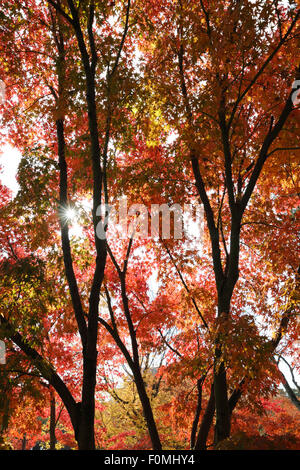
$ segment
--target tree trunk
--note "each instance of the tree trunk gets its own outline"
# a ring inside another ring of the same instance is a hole
[[[86,406],[85,409],[81,412],[79,428],[78,429],[77,441],[78,445],[78,450],[95,450],[94,426],[94,419],[92,415],[92,411],[91,407],[88,411]]]
[[[213,420],[215,409],[214,383],[212,383],[211,389],[211,393],[201,422],[194,450],[207,450],[207,440],[208,436]]]
[[[197,382],[197,388],[198,392],[197,403],[194,420],[193,421],[190,440],[190,446],[191,450],[193,450],[195,446],[196,440],[197,430],[200,416],[202,408],[202,389],[205,378],[205,376],[202,376]]]
[[[94,450],[95,448],[94,426],[95,406],[95,394],[96,378],[97,352],[94,350],[94,357],[84,357],[84,372],[82,394],[82,401],[80,404],[79,412],[78,443],[78,450]]]
[[[220,364],[215,366],[214,375],[215,404],[216,408],[216,416],[215,437],[214,442],[216,446],[220,441],[221,441],[229,437],[230,433],[230,417],[228,400],[227,391],[227,383],[225,366],[223,360]],[[219,354],[218,350],[215,355]]]
[[[299,412],[300,410],[300,401],[296,394],[294,392],[292,388],[291,388],[284,375],[279,369],[279,367],[278,366],[278,370],[280,374],[281,378],[282,385],[283,385],[286,392],[290,400],[294,405],[297,409]]]
[[[64,219],[63,214],[60,214],[61,236],[65,270],[82,345],[83,365],[82,398],[81,403],[76,405],[75,418],[75,436],[80,450],[95,450],[94,429],[95,398],[97,355],[98,314],[99,296],[103,278],[106,258],[106,252],[104,242],[95,240],[97,253],[96,264],[89,302],[88,323],[86,321],[74,269],[68,230],[68,225]],[[95,215],[97,206],[101,203],[102,174],[100,164],[100,153],[97,129],[97,120],[93,77],[88,77],[87,91],[91,145],[91,153],[93,168],[93,181],[94,185],[93,204],[93,219],[95,227]],[[56,123],[60,176],[60,206],[62,210],[68,206],[68,172],[65,154],[64,119],[58,119]],[[58,97],[62,99],[65,89],[65,56],[63,35],[60,27],[59,29],[60,41],[58,45],[59,51],[59,64],[57,72],[59,84],[59,92]],[[79,21],[77,17],[78,36],[82,39]]]
[[[21,448],[22,452],[24,450],[26,450],[26,442],[27,444],[26,434],[23,435],[22,444],[22,450]]]
[[[135,367],[133,371],[134,375],[135,382],[140,400],[141,401],[144,417],[146,422],[152,445],[153,450],[162,450],[162,446],[160,440],[156,424],[154,418],[150,401],[146,391],[145,384],[142,376],[139,367]]]
[[[218,323],[221,330],[217,335],[215,342],[214,374],[214,393],[215,397],[216,419],[214,444],[216,445],[221,441],[229,437],[230,435],[230,413],[228,399],[228,389],[227,384],[226,369],[224,361],[222,357],[222,350],[226,341],[226,324],[228,320],[230,308],[230,301],[233,288],[231,288],[229,294],[226,284],[224,287],[219,289],[218,316]]]
[[[50,428],[49,432],[50,436],[50,450],[55,450],[56,440],[55,430],[56,426],[56,407],[54,391],[52,390],[51,389],[50,402]]]

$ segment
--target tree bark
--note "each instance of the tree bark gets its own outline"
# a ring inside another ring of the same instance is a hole
[[[292,388],[290,386],[283,373],[278,369],[278,370],[280,374],[282,384],[290,400],[297,409],[299,412],[300,410],[300,401],[297,396],[294,392]]]
[[[54,392],[51,388],[50,395],[50,428],[49,432],[50,436],[50,450],[55,450],[56,442],[55,427],[56,429],[56,405]]]
[[[230,417],[228,401],[227,388],[227,382],[225,366],[223,360],[220,365],[216,365],[214,371],[214,382],[215,396],[216,416],[215,437],[214,442],[216,446],[220,441],[221,441],[229,437],[230,433]],[[216,357],[218,357],[218,353],[217,351]]]
[[[202,391],[203,383],[205,379],[205,376],[204,376],[197,380],[197,391],[198,389],[197,403],[194,420],[193,421],[190,440],[190,448],[194,450],[196,440],[198,424],[199,422],[200,415],[202,408]]]
[[[54,369],[51,364],[47,361],[31,346],[23,338],[21,334],[15,331],[14,327],[0,314],[0,324],[5,326],[7,337],[11,339],[23,352],[31,361],[40,373],[43,378],[49,382],[57,392],[65,406],[69,414],[74,431],[76,440],[77,440],[79,427],[80,425],[78,409],[78,405],[75,401],[69,389]]]
[[[194,450],[207,450],[207,440],[208,436],[213,420],[215,409],[214,383],[212,383],[210,396],[201,422],[197,438],[195,445]]]
[[[142,406],[144,416],[147,426],[151,441],[153,450],[157,451],[162,450],[162,447],[155,420],[154,419],[153,413],[150,401],[145,387],[145,383],[140,370],[140,367],[134,366],[133,369],[134,378],[138,393]]]

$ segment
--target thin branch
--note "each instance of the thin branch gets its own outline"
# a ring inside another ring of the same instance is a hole
[[[118,263],[117,262],[115,257],[108,243],[106,245],[108,253],[117,271],[120,277],[121,275],[122,277],[122,273],[123,273]]]
[[[265,162],[269,155],[268,151],[270,147],[275,140],[282,129],[288,117],[293,109],[293,104],[291,98],[292,93],[291,92],[280,115],[275,125],[270,129],[265,138],[260,151],[258,158],[256,162],[245,191],[241,201],[241,210],[244,211],[252,194]]]
[[[53,93],[47,93],[35,99],[28,107],[23,110],[24,113],[31,109],[32,108],[41,100],[46,97],[51,95]]]
[[[262,225],[273,228],[279,229],[282,228],[272,224],[270,224],[264,221],[246,221],[242,223],[241,222],[241,226],[248,225]]]
[[[13,246],[9,240],[8,236],[6,237],[8,245],[11,251],[13,257],[17,262],[19,259],[19,258],[15,252],[14,248],[13,247]]]
[[[61,8],[60,4],[52,0],[48,0],[48,3],[54,7],[71,25],[75,24],[74,23],[73,19]]]
[[[294,27],[297,23],[298,19],[300,15],[300,10],[298,10],[285,35],[281,39],[278,44],[273,51],[268,57],[260,68],[255,75],[243,92],[236,101],[229,120],[228,126],[230,127],[234,117],[237,108],[239,104],[247,94],[258,79],[283,45],[286,40],[289,36]]]
[[[208,10],[204,7],[203,0],[200,0],[201,7],[203,11],[205,18],[207,29],[207,34],[211,43],[211,32],[210,19]]]
[[[125,25],[121,41],[119,47],[118,51],[113,68],[109,74],[109,78],[112,78],[118,66],[120,58],[124,44],[128,30],[129,21],[129,17],[131,0],[128,0],[127,4],[126,15]]]
[[[55,427],[56,427],[58,423],[62,412],[65,407],[63,403],[62,404],[61,406],[55,422]]]
[[[280,354],[279,358],[282,359],[289,368],[291,374],[292,380],[297,389],[300,391],[300,387],[298,383],[297,383],[295,378],[293,369],[287,360],[281,355]]]
[[[64,403],[68,411],[74,428],[76,432],[78,422],[77,421],[77,405],[70,391],[57,373],[52,365],[41,356],[37,350],[26,341],[20,333],[15,330],[15,328],[0,313],[0,325],[4,326],[7,337],[11,339],[23,352],[30,360],[45,380],[49,382],[54,388]]]
[[[123,354],[130,368],[133,369],[134,367],[133,359],[132,359],[130,354],[120,337],[118,331],[111,327],[108,322],[101,317],[98,316],[98,322],[107,330],[114,340],[116,344],[119,348],[120,350]]]
[[[134,230],[133,233],[130,238],[124,262],[123,271],[124,275],[126,275],[128,264],[130,253],[132,247],[134,236]]]
[[[176,349],[169,344],[169,343],[163,335],[160,329],[158,328],[157,330],[159,333],[165,345],[173,352],[179,357],[181,358],[183,357],[181,353]]]
[[[276,148],[269,153],[267,154],[267,158],[268,157],[274,153],[275,152],[279,151],[294,150],[300,150],[300,147],[298,146],[296,147],[280,147]]]
[[[176,263],[168,247],[163,243],[166,250],[176,270],[185,289],[189,295],[194,306],[206,329],[210,332],[209,327],[200,310],[193,296],[192,296],[189,288],[183,277],[183,276]]]
[[[91,52],[91,57],[92,55],[91,62],[91,69],[93,74],[95,74],[96,67],[98,59],[97,51],[96,49],[94,36],[93,31],[93,26],[95,9],[94,2],[93,0],[90,4],[89,12],[88,25],[88,31],[89,41]]]
[[[230,208],[232,215],[234,212],[236,207],[235,202],[234,187],[232,175],[232,158],[229,139],[229,127],[226,122],[225,111],[225,98],[223,98],[219,112],[219,126],[221,131],[223,147],[223,151],[225,159],[225,182],[228,193],[229,203]]]
[[[114,331],[117,332],[117,327],[114,312],[112,306],[111,297],[109,293],[108,289],[106,285],[104,285],[105,292],[106,296],[107,302],[108,307],[111,319]]]
[[[293,303],[287,307],[282,316],[277,333],[274,338],[270,342],[270,347],[274,353],[275,351],[286,332],[293,310]],[[233,391],[228,401],[230,413],[231,415],[238,402],[243,393],[243,389],[245,384],[247,380],[250,381],[249,377],[245,376],[236,387]],[[299,289],[300,273],[300,267],[299,265],[296,275],[296,279],[295,286],[291,293],[291,297],[295,296]]]
[[[219,239],[219,234],[214,221],[214,215],[206,190],[200,170],[199,163],[195,149],[191,147],[190,152],[190,157],[195,180],[195,184],[202,203],[203,203],[212,245],[214,270],[217,284],[218,286],[222,286],[224,281],[224,274],[222,266]],[[193,126],[192,111],[190,105],[185,81],[183,64],[184,54],[184,49],[181,43],[178,54],[180,78],[182,94],[186,110],[187,118],[189,124],[192,130]]]
[[[288,396],[291,401],[300,412],[300,401],[298,397],[296,395],[286,379],[285,375],[281,372],[278,366],[277,365],[277,369],[279,373],[281,380],[283,386]]]

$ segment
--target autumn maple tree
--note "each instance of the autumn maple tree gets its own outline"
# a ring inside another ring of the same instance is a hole
[[[282,378],[277,367],[277,358],[288,356],[297,364],[299,264],[297,257],[297,233],[299,182],[299,101],[300,65],[297,61],[300,11],[295,2],[267,1],[174,1],[20,0],[13,2],[3,0],[0,15],[1,52],[0,73],[7,92],[1,109],[2,141],[8,141],[23,154],[18,171],[19,192],[14,198],[1,185],[1,335],[7,342],[10,360],[5,373],[13,378],[14,395],[22,394],[18,374],[32,381],[32,389],[23,393],[25,406],[49,416],[50,447],[55,448],[55,401],[66,429],[72,429],[79,449],[128,447],[161,449],[167,447],[203,450],[210,446],[254,445],[258,438],[253,421],[250,441],[244,438],[243,415],[251,422],[246,410],[272,409],[289,422],[279,405],[268,401]],[[160,231],[141,237],[141,209],[150,217],[153,205],[202,206],[205,220],[200,234],[175,237],[175,216],[169,220],[172,229],[167,239]],[[132,210],[128,236],[120,236],[108,206],[117,207],[125,199]],[[39,390],[46,387],[50,402],[39,401]],[[267,436],[269,413],[261,426]],[[107,429],[109,421],[120,412],[119,418]]]
[[[268,181],[268,197],[266,203],[278,197],[276,176],[272,176],[272,187],[265,173],[270,165],[283,172],[286,166],[293,173],[299,151],[297,132],[299,115],[294,105],[294,84],[299,77],[299,63],[295,62],[292,43],[297,47],[299,11],[294,3],[289,10],[277,2],[258,2],[254,5],[250,2],[178,2],[165,4],[160,14],[156,15],[158,4],[153,2],[153,19],[144,25],[152,47],[147,56],[147,69],[154,99],[159,100],[159,107],[170,127],[177,134],[175,152],[181,153],[192,169],[191,177],[204,208],[209,236],[217,299],[217,316],[215,321],[214,354],[214,400],[216,411],[216,443],[230,436],[230,416],[242,392],[242,387],[249,378],[246,373],[228,398],[228,369],[231,365],[234,344],[230,344],[229,357],[225,359],[225,352],[234,337],[230,325],[234,318],[232,301],[239,278],[244,254],[241,245],[245,236],[243,230],[245,224],[261,224],[260,218],[253,217],[256,196],[262,194],[261,179]],[[270,350],[275,349],[280,341],[294,310],[290,304],[283,309],[275,337],[269,343]],[[280,268],[284,279],[288,269],[290,279],[297,279],[298,266],[296,260]],[[290,194],[291,204],[295,204],[295,199]],[[280,159],[280,166],[271,162]],[[278,90],[285,90],[282,95]],[[265,201],[261,195],[260,202]]]

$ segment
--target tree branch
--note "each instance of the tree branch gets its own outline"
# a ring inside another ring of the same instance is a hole
[[[269,131],[266,136],[262,145],[260,153],[253,170],[251,175],[247,186],[241,201],[241,210],[244,211],[252,194],[265,162],[269,155],[269,149],[272,144],[282,129],[289,115],[293,109],[293,104],[291,98],[292,93],[291,92],[287,100],[279,118],[275,125]]]
[[[72,26],[73,24],[73,20],[61,7],[59,3],[58,3],[53,0],[48,0],[48,3],[55,8],[57,12],[59,12]]]
[[[126,15],[125,25],[123,33],[119,47],[115,61],[114,65],[110,73],[109,74],[109,78],[112,78],[118,66],[120,58],[125,41],[128,30],[129,22],[129,18],[130,10],[131,0],[128,0],[127,4]]]
[[[279,373],[281,380],[283,386],[288,396],[291,401],[300,412],[300,401],[296,395],[286,379],[285,375],[282,373],[277,364],[277,369]]]
[[[232,122],[237,108],[239,104],[247,94],[270,63],[280,49],[283,45],[286,40],[289,36],[297,22],[300,15],[300,10],[298,10],[285,35],[281,39],[278,44],[273,51],[268,57],[243,92],[236,101],[229,120],[229,127]]]
[[[55,389],[65,405],[67,409],[71,419],[73,427],[76,433],[78,422],[77,405],[72,395],[67,387],[58,374],[57,374],[52,365],[43,358],[15,329],[0,313],[0,325],[4,326],[6,334],[24,353],[30,360],[40,373],[42,377],[52,385]]]

